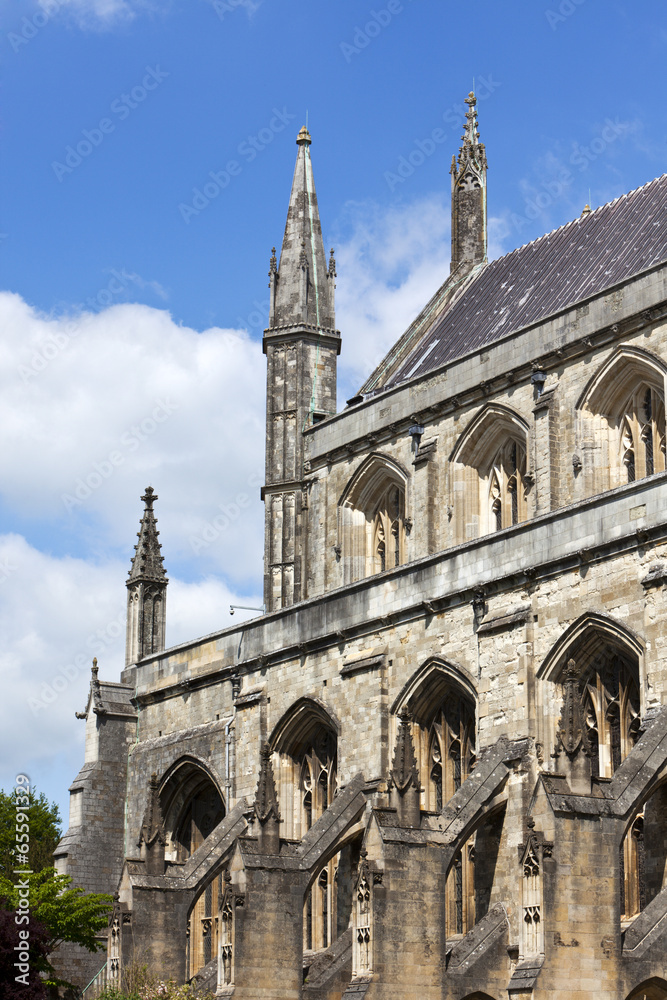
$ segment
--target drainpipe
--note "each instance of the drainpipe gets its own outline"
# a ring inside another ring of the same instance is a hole
[[[233,703],[232,716],[225,726],[225,754],[226,768],[225,772],[226,776],[226,805],[227,813],[231,808],[231,792],[232,784],[230,767],[231,765],[231,745],[233,737],[231,733],[236,717],[236,699],[240,685],[240,679],[235,677],[232,681]]]

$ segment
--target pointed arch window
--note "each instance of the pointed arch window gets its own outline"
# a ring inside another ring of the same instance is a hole
[[[620,421],[620,454],[621,462],[626,471],[627,483],[665,470],[665,412],[663,395],[656,388],[641,382],[626,401]]]
[[[495,454],[489,473],[488,501],[489,519],[489,530],[494,531],[517,524],[527,517],[524,480],[526,469],[526,449],[516,440],[508,438]]]
[[[640,722],[640,702],[637,670],[617,654],[604,659],[588,671],[584,679],[583,692],[583,713],[593,760],[593,773],[603,777],[611,777],[633,747],[637,739]]]
[[[387,456],[376,454],[368,458],[355,473],[340,498],[338,506],[338,543],[336,551],[343,573],[344,581],[349,582],[394,568],[405,563],[408,557],[407,542],[411,521],[407,516],[407,500],[408,474]]]
[[[459,688],[449,672],[434,664],[426,667],[424,679],[407,700],[407,706],[413,719],[413,736],[424,796],[423,805],[428,811],[440,812],[469,776],[475,765],[475,747],[476,729],[474,701]],[[475,923],[475,899],[474,854],[475,835],[468,839],[454,859],[447,878],[445,892],[445,928],[448,937],[466,934]]]
[[[667,376],[667,365],[651,352],[631,345],[621,345],[590,379],[576,404],[577,422],[577,451],[582,450],[583,465],[577,491],[580,496],[598,493],[665,471],[665,380]]]
[[[466,779],[474,766],[475,758],[475,723],[474,712],[467,701],[455,696],[450,696],[443,704],[431,724],[429,736],[429,785],[428,808],[439,811]]]
[[[373,570],[377,573],[396,567],[404,561],[404,536],[405,532],[404,511],[404,495],[397,485],[391,484],[381,495],[377,504],[373,519],[373,557],[374,561]]]

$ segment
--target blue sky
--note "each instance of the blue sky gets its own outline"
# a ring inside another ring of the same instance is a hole
[[[341,400],[352,394],[447,274],[449,250],[449,163],[459,144],[466,95],[476,80],[481,138],[487,145],[491,256],[498,256],[576,217],[589,200],[594,208],[666,171],[667,113],[664,103],[667,32],[660,0],[523,0],[457,5],[440,0],[316,3],[260,0],[0,0],[2,72],[0,367],[4,462],[0,486],[0,667],[9,697],[3,705],[0,782],[6,788],[20,769],[63,806],[82,757],[82,730],[72,714],[86,702],[89,658],[97,652],[102,677],[116,679],[122,666],[124,584],[140,515],[139,495],[150,481],[160,497],[156,506],[169,576],[168,642],[176,642],[229,624],[228,603],[259,603],[261,585],[264,368],[260,342],[268,304],[267,271],[271,247],[281,243],[299,130],[307,116],[326,247],[335,246],[338,264],[337,311],[343,342],[339,373]]]

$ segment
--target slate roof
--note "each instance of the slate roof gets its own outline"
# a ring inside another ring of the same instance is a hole
[[[426,373],[606,289],[667,259],[667,173],[647,184],[480,268],[457,297],[448,300],[414,346],[406,344],[397,368],[384,381],[382,374],[392,353],[365,384],[363,392],[378,392]]]

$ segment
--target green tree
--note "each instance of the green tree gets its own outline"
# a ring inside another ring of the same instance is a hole
[[[0,875],[0,905],[21,915],[26,906],[21,900],[19,889],[23,891],[29,910],[29,920],[37,922],[46,929],[46,951],[49,955],[57,946],[65,942],[79,944],[93,953],[105,947],[96,938],[96,934],[107,926],[114,899],[108,894],[86,893],[83,889],[71,886],[72,877],[57,874],[54,868],[45,868],[38,872],[16,874],[13,880]],[[46,961],[43,970],[46,974],[46,984],[70,986],[66,981],[58,980],[50,963]]]
[[[33,788],[29,793],[13,788],[10,794],[0,790],[0,876],[11,879],[13,870],[23,866],[16,863],[16,830],[18,813],[27,814],[29,829],[29,847],[27,867],[36,872],[53,865],[53,853],[61,837],[61,820],[57,803],[49,803],[44,793],[37,794]],[[29,794],[29,806],[22,805],[25,794]],[[21,797],[18,804],[16,799],[19,793]]]

